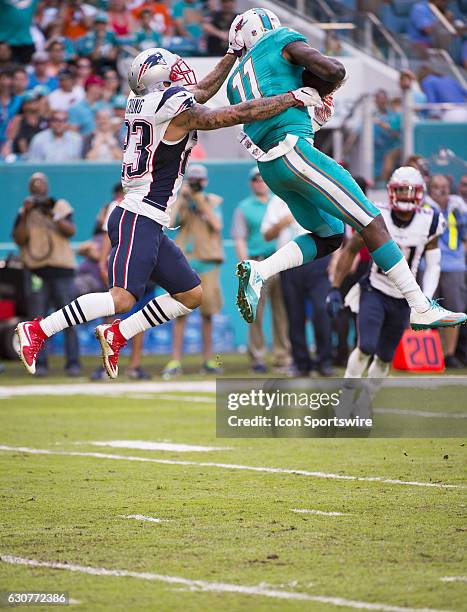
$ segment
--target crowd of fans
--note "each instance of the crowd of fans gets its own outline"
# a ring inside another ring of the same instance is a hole
[[[285,203],[269,191],[256,168],[252,169],[249,176],[249,196],[238,203],[230,227],[223,232],[222,196],[207,191],[209,177],[207,167],[193,163],[188,167],[186,179],[173,210],[172,225],[180,228],[176,240],[201,278],[204,290],[201,308],[202,360],[200,364],[202,373],[218,374],[222,371],[212,352],[213,316],[220,312],[223,304],[219,272],[225,258],[222,235],[230,235],[234,240],[237,258],[263,259],[304,231],[294,219]],[[335,256],[328,256],[270,278],[262,293],[257,319],[248,329],[248,351],[250,368],[253,373],[266,373],[271,366],[277,374],[305,376],[315,372],[327,377],[335,374],[334,365],[345,365],[350,349],[352,316],[348,308],[334,313],[325,303],[331,288]],[[35,172],[29,182],[30,196],[24,201],[16,219],[13,235],[20,249],[23,263],[39,279],[31,306],[31,315],[46,314],[50,307],[60,308],[76,296],[93,291],[105,291],[107,284],[107,259],[111,245],[106,232],[106,219],[123,195],[120,184],[114,187],[111,203],[98,211],[93,236],[78,249],[83,261],[77,266],[70,242],[75,230],[72,207],[69,203],[50,194],[46,175]],[[467,221],[467,173],[456,183],[442,174],[430,174],[424,159],[414,155],[404,162],[419,169],[428,184],[425,205],[441,210],[447,221],[446,230],[440,238],[441,272],[438,294],[444,306],[455,311],[465,311],[467,307],[466,275]],[[453,369],[467,366],[466,326],[446,329],[443,337],[446,366]],[[172,327],[172,354],[162,374],[166,380],[182,374],[185,319],[180,317]],[[79,351],[75,327],[66,331],[65,364],[67,373],[72,377],[80,373]],[[366,250],[362,250],[355,261],[352,271],[340,288],[344,294],[368,271],[371,261]],[[133,378],[146,378],[147,374],[141,367],[142,335],[134,339],[128,373]],[[273,317],[272,354],[268,356],[268,339],[265,339],[263,313],[269,299]],[[311,321],[314,332],[314,350],[310,352],[307,321]],[[47,370],[46,356],[42,353],[38,373],[45,375]],[[106,376],[100,367],[93,375],[94,380]],[[365,179],[356,177],[362,189],[366,189]],[[155,286],[148,286],[147,302]],[[144,298],[135,308],[143,307]]]
[[[99,0],[87,3],[80,0],[31,0],[27,6],[0,0],[0,160],[48,161],[86,159],[104,161],[119,159],[118,147],[122,140],[121,121],[125,106],[127,60],[146,48],[161,46],[180,54],[222,56],[227,48],[228,31],[235,14],[235,0],[216,0],[206,3],[196,0],[182,0],[149,2],[144,0]]]

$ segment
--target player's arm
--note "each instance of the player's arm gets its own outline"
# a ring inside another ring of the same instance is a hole
[[[195,98],[198,103],[202,104],[208,101],[216,94],[227,77],[237,58],[233,53],[228,53],[219,61],[211,72],[207,75],[196,85],[191,88],[191,92],[193,93]]]
[[[294,64],[302,66],[325,81],[333,83],[339,83],[345,78],[346,72],[342,63],[334,58],[328,57],[323,55],[317,50],[313,48],[304,41],[295,41],[287,45],[283,50],[282,54],[285,59]]]
[[[424,294],[431,300],[438,286],[441,268],[441,251],[438,245],[438,237],[434,237],[426,246],[425,251],[425,270],[423,276],[422,285]]]
[[[218,109],[210,109],[198,104],[192,106],[174,118],[171,122],[166,132],[167,140],[178,140],[191,130],[213,130],[226,127],[230,127],[238,124],[251,123],[264,120],[281,113],[289,108],[303,106],[308,102],[295,97],[305,90],[305,96],[309,96],[311,102],[312,94],[307,94],[306,90],[313,92],[316,91],[309,88],[302,89],[271,97],[248,101],[228,107],[222,107]]]
[[[345,278],[351,270],[355,257],[364,244],[362,239],[359,234],[354,234],[349,242],[345,245],[341,251],[336,257],[336,261],[334,269],[334,274],[332,280],[332,286],[326,298],[326,306],[328,314],[331,318],[335,318],[344,305],[340,288]]]

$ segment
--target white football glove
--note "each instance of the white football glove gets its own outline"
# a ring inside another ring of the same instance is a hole
[[[242,15],[237,15],[233,21],[230,27],[229,34],[229,46],[227,52],[228,54],[232,54],[240,58],[245,48],[243,37],[240,30],[243,22],[243,18]]]
[[[293,96],[297,102],[299,102],[301,106],[306,106],[306,107],[319,105],[322,103],[321,99],[317,90],[313,88],[305,86],[289,92],[293,95]]]
[[[323,96],[321,105],[314,108],[313,127],[315,133],[324,126],[323,125],[331,119],[334,114],[335,109],[334,104],[333,95]]]

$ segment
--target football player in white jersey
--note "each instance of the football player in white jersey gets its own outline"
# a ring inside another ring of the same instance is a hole
[[[349,357],[344,378],[361,378],[368,368],[369,384],[365,385],[358,399],[358,406],[352,408],[353,392],[340,400],[341,407],[360,416],[365,416],[365,411],[381,385],[381,380],[388,375],[395,351],[410,320],[410,308],[400,292],[374,262],[369,273],[347,293],[345,302],[357,316],[358,344]],[[441,213],[429,207],[423,207],[426,189],[424,181],[419,171],[411,167],[401,167],[394,172],[387,185],[389,202],[380,206],[384,220],[393,238],[401,249],[412,272],[416,277],[422,255],[426,264],[423,276],[423,292],[430,300],[433,296],[439,283],[441,253],[438,244],[438,237],[444,232],[446,225]],[[358,233],[353,235],[338,257],[332,287],[327,298],[328,310],[333,316],[343,305],[339,287],[350,270],[355,257],[364,244]]]
[[[202,105],[218,91],[244,46],[240,34],[233,32],[227,54],[207,76],[198,84],[194,73],[183,59],[162,48],[153,48],[142,52],[134,59],[129,72],[130,93],[125,114],[126,135],[122,168],[122,180],[125,196],[109,218],[108,229],[112,247],[109,263],[109,291],[84,295],[42,320],[37,319],[18,324],[19,354],[27,370],[34,375],[37,356],[47,338],[66,328],[95,319],[129,311],[142,294],[148,281],[152,279],[167,292],[151,301],[142,309],[124,320],[97,326],[96,333],[102,348],[104,367],[111,378],[117,378],[119,352],[130,338],[143,331],[189,313],[200,304],[202,292],[199,278],[189,265],[181,250],[162,231],[169,224],[170,210],[182,181],[189,155],[196,141],[196,130],[211,130],[268,118],[296,106],[311,106],[321,103],[317,90],[305,87],[279,95],[212,110]]]

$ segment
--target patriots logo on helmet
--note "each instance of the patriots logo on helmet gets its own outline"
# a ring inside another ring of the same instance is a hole
[[[162,64],[167,66],[167,63],[164,58],[160,52],[156,52],[146,58],[144,62],[141,64],[137,80],[139,84],[139,82],[148,69],[156,65]]]
[[[144,63],[147,64],[148,68],[149,68],[155,65],[162,64],[167,65],[167,63],[160,52],[158,52],[151,55],[147,58],[146,59]]]

